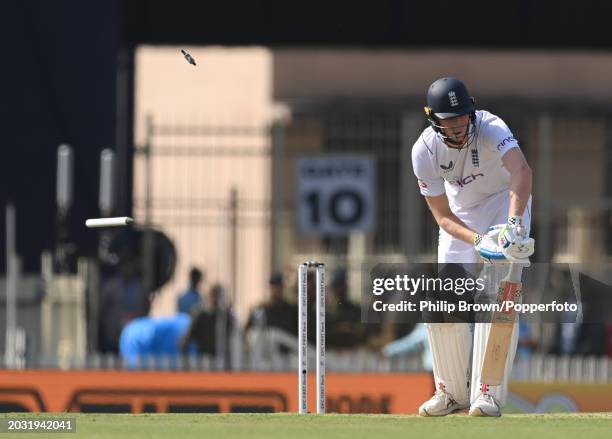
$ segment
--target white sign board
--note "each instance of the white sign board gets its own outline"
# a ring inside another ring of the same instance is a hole
[[[371,232],[375,225],[375,166],[372,158],[365,155],[316,155],[297,158],[297,192],[296,196],[298,229],[303,233],[315,232],[324,234],[345,235],[355,231]]]

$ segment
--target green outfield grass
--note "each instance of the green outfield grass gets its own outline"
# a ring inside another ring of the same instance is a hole
[[[77,432],[72,434],[0,433],[0,437],[30,438],[91,438],[196,439],[213,438],[226,439],[243,438],[247,439],[260,438],[270,439],[317,438],[325,439],[420,438],[428,439],[441,438],[488,438],[496,439],[529,437],[559,439],[564,438],[583,439],[612,437],[612,413],[602,414],[574,414],[506,415],[501,418],[471,418],[463,414],[439,418],[422,418],[417,416],[377,415],[340,415],[332,414],[323,416],[288,414],[143,414],[139,415],[121,414],[63,414],[54,416],[68,416],[76,418]],[[3,414],[1,418],[46,418],[55,415]]]

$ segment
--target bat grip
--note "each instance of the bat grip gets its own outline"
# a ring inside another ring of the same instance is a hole
[[[521,263],[511,262],[510,261],[510,265],[508,273],[505,277],[504,279],[505,281],[514,282],[521,282],[522,271],[523,269],[526,265]]]

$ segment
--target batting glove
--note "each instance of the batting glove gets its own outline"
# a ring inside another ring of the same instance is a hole
[[[475,234],[473,241],[476,250],[482,258],[490,262],[499,262],[507,259],[502,250],[502,249],[497,240],[500,229],[496,226],[491,228],[485,235]]]
[[[507,259],[512,260],[522,260],[528,258],[534,253],[535,247],[535,243],[534,239],[529,237],[521,216],[513,216],[509,218],[507,223],[500,229],[498,237],[498,243],[501,247],[503,252]]]

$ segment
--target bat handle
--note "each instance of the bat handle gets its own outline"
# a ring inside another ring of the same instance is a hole
[[[511,260],[510,264],[509,271],[507,275],[504,280],[512,282],[521,282],[522,270],[530,265],[528,264],[515,262]]]

